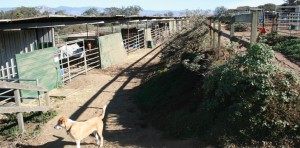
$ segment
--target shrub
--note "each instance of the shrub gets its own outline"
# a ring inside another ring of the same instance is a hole
[[[300,39],[290,39],[292,40],[287,40],[283,42],[279,42],[272,48],[275,50],[280,52],[284,54],[293,60],[295,60],[299,61],[300,59]]]
[[[255,141],[268,141],[273,143],[274,145],[283,144],[288,141],[295,141],[299,140],[300,109],[298,109],[300,104],[299,95],[300,86],[298,78],[293,74],[280,69],[269,59],[274,58],[274,54],[269,46],[262,43],[260,43],[251,47],[246,55],[239,55],[227,64],[212,69],[211,74],[205,78],[203,87],[207,98],[203,105],[213,114],[214,120],[214,125],[212,125],[211,132],[213,136],[217,136],[223,142],[231,142],[238,143],[242,141],[248,143]]]
[[[248,25],[247,23],[235,23],[234,26],[234,31],[237,32],[242,32],[247,31],[249,26]],[[229,30],[231,29],[231,26],[230,25],[226,25],[226,29]]]

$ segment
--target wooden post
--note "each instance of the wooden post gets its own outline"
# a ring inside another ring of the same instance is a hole
[[[215,41],[216,39],[215,35],[215,31],[216,25],[214,19],[213,22],[213,41],[212,48],[214,51],[215,47]]]
[[[234,28],[235,30],[234,23],[234,17],[231,18],[230,27],[230,40],[233,41],[234,33]]]
[[[111,25],[112,33],[114,33],[114,29],[113,24],[112,22]]]
[[[212,20],[213,19],[209,18],[209,24],[210,28],[209,26],[210,30],[210,47],[212,47],[212,41],[213,43],[212,38],[212,34],[213,30],[211,28]]]
[[[46,90],[44,93],[45,97],[44,95],[45,99],[46,106],[50,106],[50,102],[48,92]]]
[[[17,115],[17,119],[20,132],[22,135],[25,131],[24,125],[23,114],[21,112],[18,112]],[[14,89],[14,94],[16,106],[20,106],[21,104],[21,102],[20,93],[18,89],[16,89],[15,91]]]
[[[251,30],[250,45],[251,46],[256,43],[257,32],[258,18],[258,12],[257,10],[253,10],[252,13],[252,17]]]
[[[221,21],[219,18],[218,25],[218,60],[220,57],[221,43]]]

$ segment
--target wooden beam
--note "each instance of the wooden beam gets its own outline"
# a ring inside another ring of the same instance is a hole
[[[0,114],[6,113],[10,113],[19,112],[19,113],[24,112],[39,111],[47,111],[51,109],[49,106],[11,106],[7,107],[0,107]]]
[[[0,88],[11,89],[19,89],[26,90],[41,91],[48,91],[47,89],[42,87],[29,85],[17,83],[6,82],[0,81]]]

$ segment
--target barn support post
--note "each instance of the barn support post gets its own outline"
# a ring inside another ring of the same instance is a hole
[[[67,56],[67,60],[68,68],[69,82],[71,82],[71,75],[70,62],[68,54]],[[67,50],[67,44],[65,44],[66,46],[66,52]]]
[[[82,43],[83,41],[83,48],[82,46],[84,54],[84,56],[83,54],[84,62],[85,73],[87,76],[87,53],[85,47],[85,43],[83,39]]]
[[[56,47],[55,40],[55,31],[53,26],[51,29],[51,33],[52,37],[51,35],[52,41],[52,47]]]
[[[257,10],[253,10],[252,13],[252,17],[251,30],[250,45],[251,46],[256,43],[257,32],[258,18],[258,12]]]
[[[23,134],[25,131],[24,125],[23,114],[20,112],[18,112],[17,115],[17,120],[19,128],[20,133]],[[14,95],[16,106],[20,106],[21,104],[21,102],[20,93],[18,89],[15,89],[14,91]]]
[[[218,59],[220,59],[220,55],[221,45],[221,20],[219,17],[218,24]]]

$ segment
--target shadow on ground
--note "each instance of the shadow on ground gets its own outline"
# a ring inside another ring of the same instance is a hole
[[[116,92],[113,98],[110,102],[108,106],[106,112],[106,116],[108,113],[112,117],[117,119],[113,122],[116,122],[123,127],[118,129],[109,130],[107,125],[103,133],[105,141],[104,146],[115,147],[126,147],[124,146],[138,147],[199,147],[200,143],[196,142],[193,140],[176,140],[168,139],[161,137],[161,133],[153,129],[150,124],[149,125],[145,119],[140,118],[140,113],[136,106],[133,102],[133,95],[136,90],[135,88],[129,89],[124,88],[135,78],[144,78],[142,77],[155,69],[161,65],[153,65],[149,64],[169,45],[165,44],[163,49],[155,53],[160,47],[155,48],[145,55],[127,67],[114,77],[111,81],[106,84],[96,93],[84,104],[76,111],[71,115],[71,119],[77,120],[82,113],[88,108],[95,99],[109,87],[112,83],[117,82],[120,77],[127,76],[127,78]],[[74,141],[67,142],[63,141],[62,137],[55,136],[57,140],[49,142],[43,145],[37,146],[23,145],[19,145],[19,147],[63,147],[69,145],[76,146]],[[141,62],[146,56],[150,56],[149,60],[144,63],[140,66],[137,66],[139,62]],[[89,145],[93,146],[95,143],[84,143],[84,142],[80,145]],[[103,121],[109,124],[107,116]],[[109,145],[105,144],[109,142]]]

